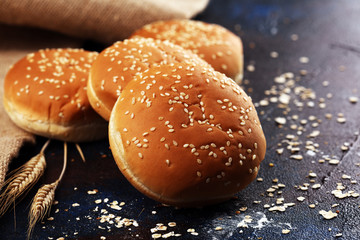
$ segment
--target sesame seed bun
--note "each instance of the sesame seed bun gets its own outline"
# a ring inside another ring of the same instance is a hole
[[[159,65],[177,62],[182,62],[197,61],[207,65],[207,63],[191,52],[169,42],[165,41],[150,39],[140,38],[121,41],[115,43],[101,52],[93,64],[90,72],[88,84],[88,94],[89,100],[94,109],[106,120],[109,120],[111,111],[117,99],[121,94],[122,90],[127,84],[131,80],[138,74],[148,69]]]
[[[241,83],[243,75],[243,48],[241,40],[239,37],[220,25],[214,24],[209,24],[204,22],[184,19],[186,20],[176,20],[160,21],[149,24],[134,32],[131,37],[142,37],[166,40],[181,46],[185,49],[191,50],[206,61],[216,70],[225,74],[236,81],[237,83]]]
[[[79,49],[45,49],[28,55],[20,60],[11,67],[6,76],[4,82],[4,92],[3,103],[6,111],[15,124],[29,132],[46,137],[66,141],[78,142],[85,141],[90,141],[107,137],[107,122],[102,119],[91,107],[86,94],[86,88],[89,70],[92,63],[98,54],[94,52],[90,52]]]
[[[149,197],[166,204],[185,207],[202,206],[227,200],[254,180],[260,167],[260,162],[265,158],[266,142],[257,113],[250,97],[233,81],[223,74],[195,63],[188,64],[182,63],[176,63],[153,68],[139,75],[125,87],[121,95],[114,106],[109,123],[109,139],[112,153],[120,170],[133,186]]]

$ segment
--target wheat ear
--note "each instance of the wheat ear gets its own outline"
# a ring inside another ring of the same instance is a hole
[[[53,203],[55,194],[55,191],[64,175],[66,169],[67,163],[67,144],[68,143],[64,142],[64,157],[63,168],[61,173],[58,179],[54,182],[50,184],[46,184],[41,187],[36,194],[33,200],[30,208],[29,217],[28,239],[30,239],[32,231],[38,221],[43,219],[45,215],[49,212]]]
[[[18,197],[22,195],[34,185],[44,173],[46,166],[46,162],[44,152],[49,143],[50,140],[48,140],[41,149],[40,153],[33,157],[27,162],[23,165],[9,174],[10,176],[3,185],[6,186],[5,190],[1,193],[0,198],[0,216],[2,216],[15,201]]]

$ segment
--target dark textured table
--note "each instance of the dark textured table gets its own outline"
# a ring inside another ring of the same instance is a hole
[[[258,179],[228,202],[200,209],[179,209],[163,206],[145,197],[132,187],[121,174],[114,162],[107,140],[80,145],[86,156],[86,163],[82,162],[74,146],[69,144],[69,164],[63,180],[56,193],[57,204],[52,207],[49,218],[36,225],[32,239],[138,239],[149,239],[156,237],[179,239],[360,239],[360,202],[358,197],[360,177],[360,102],[356,102],[360,95],[360,2],[356,0],[300,0],[296,1],[256,0],[213,0],[205,11],[197,19],[222,25],[239,35],[243,40],[245,56],[245,79],[242,85],[255,102],[267,140],[267,153],[259,172]],[[0,239],[26,239],[28,206],[36,190],[32,190],[16,207],[16,220],[13,211],[6,213],[0,220]],[[51,143],[46,153],[48,164],[45,174],[36,186],[54,181],[60,173],[62,165],[62,143],[56,141]],[[36,146],[27,146],[22,149],[19,157],[10,165],[13,170],[39,151],[45,139],[39,137]],[[101,50],[104,46],[88,41],[84,48]],[[322,210],[331,212],[321,215]],[[338,214],[329,219],[331,213]]]

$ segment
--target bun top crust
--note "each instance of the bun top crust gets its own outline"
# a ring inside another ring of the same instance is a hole
[[[207,65],[207,63],[191,52],[184,49],[169,42],[165,41],[150,39],[140,38],[138,39],[128,39],[121,41],[115,43],[101,52],[91,68],[88,85],[88,94],[90,102],[93,107],[105,120],[109,120],[111,111],[118,97],[120,96],[123,89],[127,84],[131,80],[138,74],[148,69],[159,65],[178,62],[188,62],[195,61]]]
[[[170,20],[166,21],[160,21],[149,24],[134,32],[131,37],[142,37],[167,40],[184,48],[191,50],[207,62],[216,70],[225,74],[229,77],[235,80],[239,80],[242,78],[243,70],[243,46],[240,38],[222,26],[215,24],[209,24],[204,22],[191,20]]]
[[[244,91],[234,82],[219,72],[193,64],[177,63],[151,69],[138,76],[126,86],[113,109],[109,124],[109,136],[112,153],[120,169],[126,178],[139,190],[148,196],[163,203],[179,206],[199,206],[219,202],[228,199],[251,182],[256,177],[260,162],[264,159],[266,146],[265,138],[254,105]]]
[[[104,125],[105,122],[101,118],[91,107],[87,97],[86,88],[89,70],[92,63],[98,55],[96,52],[90,52],[79,49],[46,49],[33,53],[29,54],[13,65],[6,75],[4,83],[4,106],[9,115],[16,124],[28,131],[45,136],[61,139],[72,140],[63,136],[64,132],[60,131],[58,127],[69,130],[74,126],[81,127],[88,125]],[[86,136],[80,139],[75,136],[75,140],[86,140]]]

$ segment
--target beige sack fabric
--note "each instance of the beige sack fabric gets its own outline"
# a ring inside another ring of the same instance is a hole
[[[3,93],[3,80],[10,66],[28,53],[37,51],[46,48],[62,48],[66,47],[79,48],[83,47],[83,39],[92,39],[109,45],[115,41],[124,39],[141,26],[154,21],[178,18],[190,18],[200,12],[206,7],[208,0],[55,0],[1,0],[0,9],[0,133],[0,191],[10,162],[18,153],[22,145],[26,142],[35,142],[35,136],[25,132],[14,125],[6,114],[2,103]],[[78,37],[76,38],[69,37],[62,34]]]
[[[148,23],[158,20],[162,20],[178,18],[190,18],[204,9],[209,0],[55,0],[1,0],[0,9],[0,22],[11,24],[31,26],[39,27],[83,38],[89,38],[108,43],[126,38],[135,30]]]

